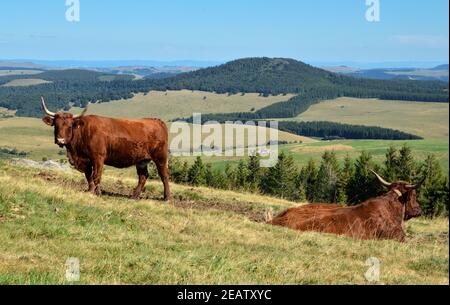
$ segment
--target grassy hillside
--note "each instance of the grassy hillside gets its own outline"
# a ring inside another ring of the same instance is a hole
[[[367,258],[376,257],[381,261],[381,284],[448,284],[448,219],[426,220],[421,218],[407,224],[408,240],[402,244],[390,241],[358,241],[326,234],[302,233],[261,223],[264,212],[269,208],[279,211],[295,204],[290,202],[253,195],[173,185],[175,201],[165,204],[159,201],[161,189],[160,183],[153,182],[148,186],[143,199],[138,202],[128,199],[127,195],[135,180],[106,176],[104,190],[110,194],[99,198],[82,192],[84,184],[81,174],[64,173],[12,167],[0,162],[0,249],[0,284],[65,284],[65,262],[70,257],[79,258],[81,267],[81,283],[86,284],[266,284],[369,284],[363,277],[369,267],[365,265]]]
[[[49,81],[43,80],[41,79],[32,78],[28,79],[16,79],[9,82],[1,86],[8,87],[15,87],[28,86],[44,84],[49,83]]]
[[[397,101],[387,101],[371,99],[339,98],[338,99],[325,101],[312,106],[309,110],[297,117],[296,120],[303,121],[314,121],[319,120],[351,124],[372,125],[395,129],[421,136],[425,138],[448,140],[449,136],[449,103],[428,103]]]
[[[292,154],[297,163],[305,166],[310,158],[319,162],[322,154],[326,151],[335,151],[339,161],[343,161],[347,154],[352,158],[356,158],[360,155],[361,151],[367,151],[374,157],[374,161],[381,163],[384,162],[386,150],[391,146],[399,148],[406,143],[412,150],[416,160],[424,160],[430,154],[434,154],[440,162],[443,172],[448,174],[449,162],[449,158],[448,141],[428,139],[417,141],[400,141],[378,140],[357,140],[321,141],[304,145],[286,145],[281,147],[282,150]]]
[[[14,115],[14,111],[11,111],[5,108],[0,107],[0,118],[9,117],[15,116]]]
[[[253,110],[258,110],[271,104],[283,101],[287,101],[293,95],[262,97],[255,93],[231,95],[197,91],[182,90],[180,91],[152,91],[145,95],[141,93],[136,95],[132,99],[113,101],[108,103],[96,104],[90,105],[89,113],[115,117],[141,118],[144,117],[158,117],[167,120],[183,117],[192,116],[193,112],[204,113],[224,113],[228,112],[241,111],[245,112]],[[73,108],[69,111],[76,113],[82,110],[78,108]]]

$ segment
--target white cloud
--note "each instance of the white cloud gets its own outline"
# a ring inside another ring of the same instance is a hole
[[[423,35],[395,35],[397,36],[392,36],[392,40],[397,43],[402,45],[411,46],[431,47],[433,48],[444,47],[448,47],[449,41],[448,37],[443,36]]]

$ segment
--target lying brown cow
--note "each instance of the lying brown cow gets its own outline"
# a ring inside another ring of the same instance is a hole
[[[88,183],[90,192],[101,195],[100,183],[104,164],[118,168],[126,168],[135,165],[139,178],[139,182],[133,194],[133,199],[139,197],[149,176],[147,165],[151,160],[155,163],[160,177],[164,185],[164,199],[168,201],[170,197],[169,182],[168,155],[168,130],[165,123],[157,119],[144,119],[138,120],[116,119],[90,115],[85,116],[86,110],[79,116],[61,112],[55,113],[49,111],[42,97],[42,108],[46,115],[43,120],[48,126],[54,126],[55,143],[61,147],[66,147],[69,161],[76,169],[84,173]]]
[[[389,192],[382,196],[368,200],[361,204],[349,207],[341,207],[337,205],[323,204],[312,204],[300,207],[289,209],[268,222],[274,225],[282,226],[301,231],[314,231],[349,236],[356,239],[391,239],[399,241],[404,241],[405,237],[404,224],[409,219],[420,216],[422,212],[420,207],[416,200],[416,190],[419,186],[411,185],[405,182],[388,183],[375,172],[374,173],[382,184],[389,188]]]

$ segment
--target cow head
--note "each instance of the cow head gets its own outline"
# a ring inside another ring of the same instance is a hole
[[[50,126],[54,127],[54,132],[55,142],[58,146],[63,147],[70,144],[72,140],[73,136],[73,130],[78,127],[78,124],[82,124],[79,119],[87,112],[87,108],[84,109],[81,115],[74,115],[70,113],[66,113],[62,112],[54,113],[48,110],[45,104],[44,98],[42,96],[41,101],[41,105],[43,110],[46,115],[42,119],[44,123]]]
[[[419,189],[425,180],[426,174],[424,178],[419,184],[413,185],[407,182],[402,181],[394,182],[392,183],[388,182],[379,175],[376,172],[372,171],[376,176],[381,183],[388,188],[390,192],[396,192],[399,196],[399,201],[403,204],[405,208],[405,212],[404,219],[408,220],[412,218],[418,217],[422,215],[422,210],[416,199],[417,199],[417,189]]]

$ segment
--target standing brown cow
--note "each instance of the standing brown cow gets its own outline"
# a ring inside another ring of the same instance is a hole
[[[134,120],[107,118],[93,115],[85,115],[87,107],[80,116],[62,112],[54,113],[49,111],[45,104],[44,97],[41,101],[42,108],[46,115],[42,120],[48,125],[54,127],[55,144],[61,147],[66,147],[69,161],[76,169],[84,173],[88,183],[90,192],[101,195],[100,183],[104,164],[118,168],[126,168],[135,165],[139,178],[139,182],[133,194],[133,198],[138,199],[149,176],[147,165],[151,160],[155,163],[160,177],[164,185],[164,200],[170,200],[168,157],[168,130],[166,124],[158,119],[148,119]]]
[[[387,183],[380,175],[374,173],[382,184],[389,188],[389,192],[382,196],[370,199],[361,204],[349,207],[341,207],[337,205],[317,204],[312,204],[287,210],[268,222],[274,225],[282,226],[301,231],[314,231],[348,236],[358,239],[391,239],[399,241],[404,241],[406,235],[404,229],[404,223],[409,219],[420,216],[422,212],[420,207],[416,200],[416,189],[421,185],[412,185],[406,182]]]

